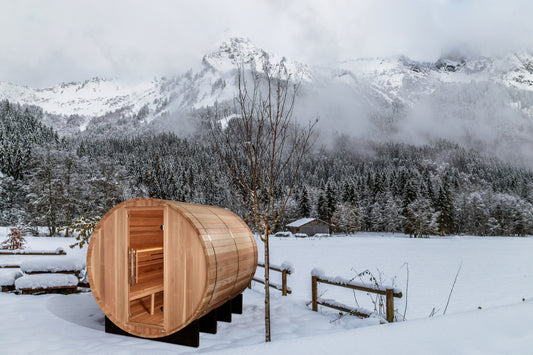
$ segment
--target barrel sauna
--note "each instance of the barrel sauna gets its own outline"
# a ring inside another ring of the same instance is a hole
[[[156,338],[173,334],[209,312],[242,293],[253,277],[257,264],[257,247],[251,231],[241,218],[226,209],[210,206],[146,198],[139,198],[124,202],[116,206],[105,215],[94,230],[88,249],[87,260],[87,272],[93,295],[100,308],[113,323],[130,334],[147,338]]]

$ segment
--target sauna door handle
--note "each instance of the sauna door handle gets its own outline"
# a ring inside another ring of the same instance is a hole
[[[132,249],[130,249],[130,286],[133,286],[134,284],[134,275],[135,271],[134,266],[134,250]]]

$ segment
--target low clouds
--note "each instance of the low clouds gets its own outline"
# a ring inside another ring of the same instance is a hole
[[[533,10],[533,2],[526,0],[505,1],[487,0],[435,0],[311,1],[297,0],[289,2],[260,0],[219,1],[105,1],[75,2],[66,1],[5,1],[0,4],[0,80],[35,86],[47,86],[63,81],[79,81],[93,76],[114,77],[129,80],[145,79],[158,75],[181,73],[188,69],[197,67],[203,54],[215,49],[217,42],[232,35],[244,36],[268,50],[306,63],[321,64],[358,57],[385,56],[403,54],[418,60],[434,60],[445,51],[459,49],[489,55],[510,51],[533,49],[533,22],[528,19]]]

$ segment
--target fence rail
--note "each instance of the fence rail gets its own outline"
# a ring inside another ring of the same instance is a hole
[[[66,252],[61,248],[59,248],[54,251],[50,250],[14,250],[16,251],[10,250],[0,250],[0,255],[12,255],[16,256],[27,255],[66,255]]]
[[[332,281],[331,279],[315,275],[312,275],[311,279],[312,285],[312,311],[318,311],[318,305],[320,305],[349,313],[364,318],[369,317],[372,313],[363,309],[355,308],[351,308],[331,300],[325,300],[318,297],[318,283],[322,283],[330,285],[337,286],[382,295],[386,296],[386,318],[387,322],[394,322],[394,297],[398,298],[402,298],[402,293],[391,288],[375,287],[363,285],[357,285],[352,283]]]
[[[287,280],[287,275],[290,275],[292,272],[290,268],[281,267],[274,265],[270,265],[269,268],[271,270],[280,272],[282,275],[282,284],[280,285],[275,283],[269,282],[269,286],[278,290],[282,292],[282,296],[287,296],[288,294],[292,294],[292,290],[288,287]],[[260,278],[255,277],[251,280],[264,284],[266,284],[264,280]],[[265,267],[264,263],[258,262],[257,267]],[[251,288],[251,282],[248,287]]]

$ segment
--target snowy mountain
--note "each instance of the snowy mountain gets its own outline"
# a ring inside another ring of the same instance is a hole
[[[93,78],[81,83],[64,83],[48,88],[32,88],[4,82],[0,82],[0,98],[23,104],[40,106],[48,116],[47,122],[60,132],[72,131],[72,127],[66,129],[66,125],[74,125],[82,132],[94,118],[116,113],[113,117],[140,117],[146,124],[157,118],[213,105],[216,101],[221,102],[233,99],[235,91],[235,67],[242,62],[263,71],[266,64],[272,72],[277,72],[280,66],[290,74],[296,74],[300,78],[310,81],[311,70],[307,66],[278,57],[256,47],[247,40],[235,38],[221,44],[218,50],[205,56],[202,61],[202,70],[196,73],[190,71],[178,76],[158,78],[151,81],[133,84],[114,79]]]
[[[222,43],[217,50],[204,56],[199,71],[132,84],[115,79],[110,80],[94,78],[81,83],[68,83],[49,88],[29,88],[0,81],[0,99],[40,106],[45,111],[44,120],[60,132],[67,133],[105,125],[111,126],[120,120],[125,128],[132,119],[137,126],[149,123],[154,126],[169,127],[176,126],[188,119],[195,110],[232,99],[236,91],[236,66],[242,63],[253,66],[258,70],[283,71],[302,82],[302,93],[297,112],[298,117],[320,116],[322,126],[335,130],[365,136],[408,137],[413,134],[423,138],[431,137],[435,134],[470,137],[472,142],[512,138],[521,141],[527,138],[524,134],[533,132],[533,55],[529,53],[515,53],[500,57],[479,57],[454,54],[443,57],[433,63],[418,62],[405,57],[369,58],[346,61],[327,67],[312,66],[292,61],[259,48],[246,39],[233,38]],[[494,137],[495,132],[503,137]]]

